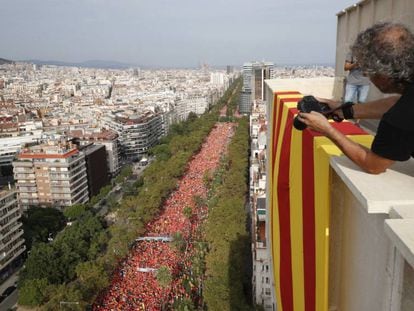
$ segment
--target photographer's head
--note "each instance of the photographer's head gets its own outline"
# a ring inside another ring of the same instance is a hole
[[[360,33],[352,47],[352,51],[362,69],[370,78],[370,79],[382,92],[387,93],[401,92],[407,84],[414,83],[414,36],[403,24],[389,23],[380,23],[375,25]]]

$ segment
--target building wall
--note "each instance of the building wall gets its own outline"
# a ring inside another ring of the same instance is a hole
[[[252,245],[252,258],[253,270],[252,277],[253,303],[263,306],[264,310],[269,311],[274,310],[275,304],[272,287],[273,287],[273,281],[271,265],[270,252],[267,242],[268,238],[266,231],[267,212],[266,207],[266,198],[267,194],[266,187],[266,136],[267,132],[266,121],[266,104],[262,101],[257,101],[251,110],[250,119],[250,144],[251,148],[250,165],[250,205],[251,223]]]
[[[60,208],[78,203],[83,203],[87,202],[89,198],[85,158],[83,154],[79,153],[66,158],[58,157],[54,158],[51,154],[48,159],[36,159],[30,158],[18,159],[13,162],[14,176],[18,193],[19,206],[24,209],[34,206],[48,206]]]
[[[251,110],[252,102],[256,100],[266,100],[266,95],[264,81],[270,78],[273,70],[273,63],[269,62],[254,62],[243,64],[243,70],[242,74],[243,78],[243,82],[240,101],[239,106],[239,112],[243,114],[250,114]]]
[[[147,154],[148,150],[155,145],[164,133],[163,119],[161,115],[154,115],[141,122],[135,122],[132,120],[128,124],[118,121],[114,118],[106,118],[106,125],[112,130],[118,133],[121,147],[122,155],[127,159],[133,160]]]
[[[390,296],[384,295],[391,283],[391,276],[387,274],[391,244],[384,231],[384,221],[387,217],[386,213],[368,214],[366,210],[336,173],[332,171],[332,186],[330,240],[329,305],[332,310],[357,310],[372,311],[385,310]]]
[[[23,236],[22,224],[20,221],[21,213],[17,203],[16,191],[5,191],[0,189],[0,280],[7,277],[9,273],[8,269],[10,264],[24,252],[25,248]]]
[[[346,54],[356,38],[358,33],[378,22],[385,21],[389,21],[400,22],[406,25],[414,32],[414,6],[412,0],[365,0],[337,14],[338,18],[337,29],[336,59],[335,72],[336,80],[335,87],[334,98],[338,99],[343,96],[343,89],[344,79],[347,74],[344,70],[344,65]],[[372,84],[370,89],[369,100],[383,96]]]
[[[86,147],[86,150],[84,150],[87,173],[88,179],[88,183],[89,197],[91,198],[99,193],[101,188],[108,184],[109,180],[107,160],[107,154],[106,156],[105,146],[93,146]]]
[[[414,276],[413,272],[414,262],[414,196],[411,190],[414,185],[413,175],[414,165],[414,159],[404,162],[398,162],[391,166],[385,173],[378,175],[372,175],[364,172],[344,156],[330,159],[332,169],[331,206],[329,288],[329,305],[332,310],[393,310],[412,311],[414,304]]]

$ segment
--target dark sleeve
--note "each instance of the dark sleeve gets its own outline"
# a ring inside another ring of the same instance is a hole
[[[382,119],[378,128],[377,133],[372,144],[371,149],[374,153],[384,158],[396,161],[405,161],[409,159],[413,151],[413,143],[414,139],[413,132],[400,129],[396,127],[391,125]]]

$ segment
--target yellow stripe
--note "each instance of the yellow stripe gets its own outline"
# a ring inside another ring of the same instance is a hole
[[[270,219],[273,230],[273,235],[271,236],[272,244],[272,252],[273,270],[275,286],[276,300],[278,310],[282,310],[281,302],[281,298],[279,277],[280,257],[279,224],[278,204],[277,199],[277,193],[275,193],[277,188],[277,179],[271,186],[267,192],[272,192],[271,199],[271,217]],[[270,162],[272,166],[270,172],[273,172],[273,177],[268,179],[273,179],[278,173],[278,166],[275,158],[272,158]],[[276,138],[275,131],[270,134],[272,138],[271,143],[269,150],[270,157],[274,156],[273,155],[273,145]],[[279,99],[276,104],[274,104],[272,108],[271,115],[273,118],[273,109],[277,109],[279,104]],[[277,113],[273,121],[277,127]],[[268,128],[273,129],[273,124]]]
[[[314,140],[314,164],[315,204],[315,223],[316,279],[316,310],[328,311],[328,290],[329,286],[328,282],[329,272],[329,229],[330,221],[329,217],[330,213],[330,172],[329,157],[336,155],[341,155],[342,153],[330,140],[325,137],[316,137]],[[349,135],[350,139],[369,147],[373,139],[371,135]]]
[[[290,175],[289,179],[290,185],[290,217],[291,241],[292,263],[293,299],[294,310],[305,310],[305,298],[304,294],[305,290],[304,286],[304,267],[303,244],[303,221],[302,190],[302,132],[294,129],[292,131],[291,151],[290,158]]]

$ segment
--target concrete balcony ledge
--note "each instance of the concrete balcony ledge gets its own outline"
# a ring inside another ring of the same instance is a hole
[[[393,244],[398,250],[402,255],[405,260],[414,268],[414,218],[409,219],[389,219],[385,220],[385,232]]]
[[[391,219],[398,219],[407,218],[405,219],[413,218],[414,220],[414,204],[406,204],[408,205],[403,205],[393,206],[390,211],[389,215]]]
[[[403,213],[409,213],[410,205],[413,207],[413,214],[414,212],[414,159],[404,162],[397,162],[384,173],[378,175],[374,175],[363,172],[361,169],[345,156],[339,157],[332,157],[330,161],[332,167],[347,186],[356,198],[366,210],[368,214],[380,213],[389,214],[392,207],[397,206],[405,206],[406,211]]]

